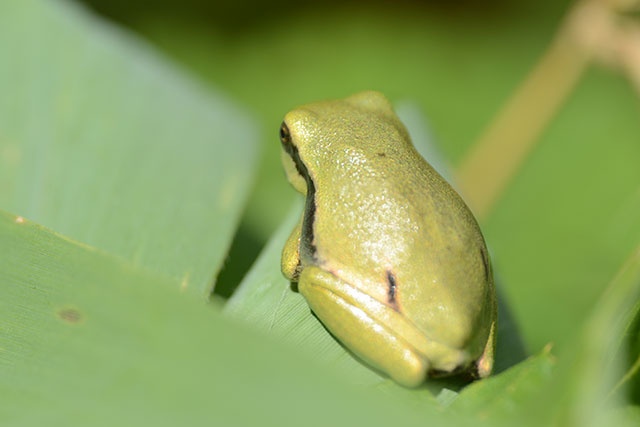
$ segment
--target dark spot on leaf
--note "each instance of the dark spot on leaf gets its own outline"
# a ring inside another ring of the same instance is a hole
[[[59,318],[68,323],[72,324],[76,324],[82,321],[83,317],[81,313],[76,309],[68,307],[60,309],[56,314]]]
[[[382,157],[386,157],[386,153],[382,152],[377,153],[378,155],[378,156]]]

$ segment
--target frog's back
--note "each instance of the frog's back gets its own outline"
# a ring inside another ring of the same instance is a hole
[[[472,343],[468,339],[487,334],[477,333],[476,328],[487,328],[491,316],[485,303],[492,290],[491,273],[484,242],[476,221],[460,197],[450,186],[415,150],[404,127],[387,104],[380,105],[381,99],[348,99],[344,101],[310,104],[293,113],[311,120],[307,127],[309,140],[314,143],[301,148],[301,155],[318,160],[312,180],[315,186],[315,220],[317,261],[342,279],[402,313],[430,338],[454,348],[467,348],[474,353],[481,352],[483,337]]]

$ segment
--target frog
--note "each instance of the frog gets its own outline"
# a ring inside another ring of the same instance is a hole
[[[484,238],[472,213],[459,194],[416,150],[407,130],[384,95],[376,91],[363,91],[345,98],[316,102],[297,107],[286,114],[280,128],[281,158],[288,182],[306,198],[302,214],[282,249],[281,268],[283,274],[304,298],[315,316],[346,349],[375,370],[405,387],[417,387],[434,377],[467,373],[473,378],[485,378],[492,373],[496,341],[497,302],[492,268]]]

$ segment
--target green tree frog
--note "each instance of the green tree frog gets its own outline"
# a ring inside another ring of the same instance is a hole
[[[314,313],[330,332],[358,357],[404,386],[417,387],[429,376],[446,375],[465,371],[482,378],[492,373],[496,338],[497,304],[490,259],[478,224],[459,195],[416,151],[405,128],[384,96],[378,92],[368,91],[342,99],[314,103],[298,107],[287,114],[281,127],[282,159],[287,178],[296,190],[307,197],[302,217],[285,244],[281,265],[284,276],[295,283]]]

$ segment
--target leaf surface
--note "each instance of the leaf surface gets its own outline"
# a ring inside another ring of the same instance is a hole
[[[0,176],[0,207],[46,226],[77,240],[179,280],[183,286],[201,295],[207,294],[226,253],[252,180],[256,159],[256,132],[251,118],[224,97],[195,82],[135,37],[96,18],[77,6],[60,1],[11,0],[0,3]]]
[[[258,425],[356,425],[387,426],[395,423],[418,426],[434,417],[424,412],[410,411],[403,401],[384,399],[346,384],[325,368],[317,366],[297,350],[260,335],[220,315],[216,306],[195,303],[179,291],[176,281],[166,279],[18,217],[0,211],[0,394],[0,423],[13,426],[124,425],[230,425],[235,426]]]

